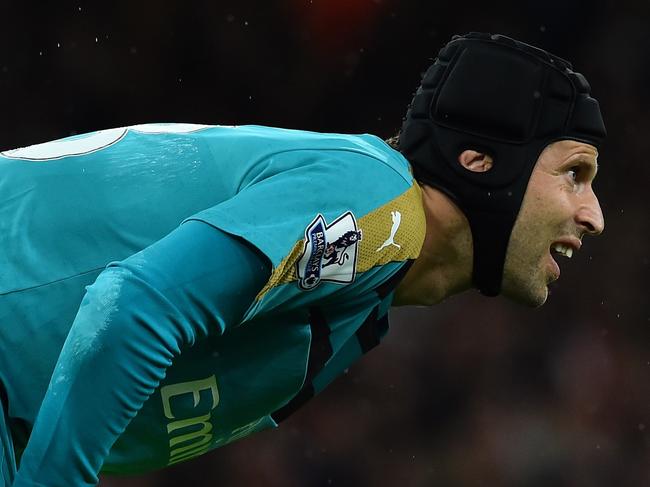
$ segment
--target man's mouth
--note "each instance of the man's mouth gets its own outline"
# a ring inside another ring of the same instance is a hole
[[[555,255],[559,255],[571,259],[574,252],[580,249],[581,245],[580,239],[571,236],[570,238],[566,238],[553,242],[550,247],[552,273],[555,279],[554,280],[558,279],[560,275],[560,269],[558,263],[553,257]]]
[[[573,247],[557,242],[559,243],[554,243],[551,247],[552,254],[557,254],[562,255],[568,258],[571,258],[573,254]]]
[[[572,257],[574,252],[579,250],[582,244],[581,240],[579,238],[571,236],[572,237],[564,237],[553,242],[550,247],[551,253],[554,254],[561,255],[568,258]]]

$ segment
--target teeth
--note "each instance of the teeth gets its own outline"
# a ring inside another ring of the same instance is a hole
[[[571,258],[573,253],[573,249],[571,247],[558,243],[557,243],[553,245],[553,250],[569,258]]]

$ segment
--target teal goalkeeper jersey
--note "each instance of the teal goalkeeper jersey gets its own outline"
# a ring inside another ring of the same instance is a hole
[[[164,237],[184,221],[201,221],[250,243],[271,263],[271,275],[240,321],[181,349],[163,378],[116,441],[103,465],[104,472],[141,472],[184,461],[262,429],[274,427],[379,342],[388,327],[387,314],[395,286],[423,245],[425,225],[420,192],[403,157],[375,136],[326,134],[251,126],[230,127],[183,124],[152,124],[101,131],[2,153],[0,162],[0,377],[7,393],[9,417],[31,430],[48,387],[52,391],[63,378],[52,373],[86,287],[93,282],[109,262],[125,259]],[[88,383],[88,395],[99,385]]]

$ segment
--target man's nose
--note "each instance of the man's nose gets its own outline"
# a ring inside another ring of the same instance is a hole
[[[585,195],[587,199],[583,202],[576,215],[576,219],[579,226],[584,229],[585,233],[592,235],[598,235],[602,233],[604,229],[604,217],[598,200],[594,192],[590,189],[589,194]]]

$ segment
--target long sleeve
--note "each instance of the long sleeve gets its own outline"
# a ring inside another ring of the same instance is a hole
[[[164,377],[166,370],[183,348],[208,335],[224,333],[228,327],[238,324],[249,306],[268,278],[271,269],[263,256],[244,243],[204,223],[191,221],[182,225],[166,237],[122,262],[110,264],[88,289],[63,347],[18,470],[13,487],[37,486],[60,487],[90,486],[98,483],[98,473],[111,447]]]

